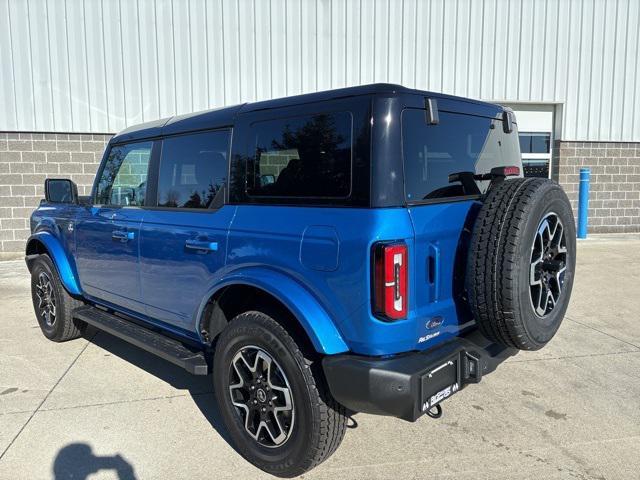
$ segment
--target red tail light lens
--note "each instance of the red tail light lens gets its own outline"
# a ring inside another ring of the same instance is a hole
[[[381,243],[375,245],[373,251],[373,264],[374,269],[373,276],[373,303],[374,313],[378,316],[393,320],[405,318],[407,314],[408,296],[408,277],[407,273],[408,253],[406,243]]]

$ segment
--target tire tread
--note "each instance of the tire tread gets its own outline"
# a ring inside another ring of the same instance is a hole
[[[555,188],[556,184],[546,179],[536,178],[518,178],[499,183],[490,190],[479,213],[474,226],[469,252],[466,284],[471,309],[481,331],[486,337],[507,346],[525,350],[533,350],[541,348],[529,335],[518,311],[520,307],[516,298],[518,293],[512,288],[513,281],[517,276],[519,267],[518,248],[522,240],[525,223],[533,205],[547,189],[545,187],[551,185]]]

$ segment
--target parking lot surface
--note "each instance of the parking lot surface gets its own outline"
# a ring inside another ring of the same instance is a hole
[[[329,460],[303,477],[309,479],[547,479],[640,479],[640,237],[607,237],[579,242],[577,277],[568,314],[556,338],[542,351],[519,353],[478,385],[472,385],[443,403],[444,415],[439,421],[424,417],[415,423],[363,414],[356,415],[357,427],[348,430],[342,446]],[[84,338],[62,344],[49,343],[41,333],[32,310],[28,274],[23,261],[0,263],[0,479],[92,478],[159,479],[205,478],[226,479],[271,478],[242,459],[227,442],[213,397],[210,377],[195,377],[107,334],[90,330]]]

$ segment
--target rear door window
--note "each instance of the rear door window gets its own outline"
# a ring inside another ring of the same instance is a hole
[[[349,112],[340,112],[262,121],[253,124],[250,131],[250,138],[254,148],[247,163],[247,194],[253,197],[269,197],[344,198],[349,196],[351,188],[352,118]]]
[[[444,198],[466,196],[465,191],[459,182],[449,183],[449,174],[461,172],[488,173],[495,166],[521,165],[517,130],[509,134],[504,133],[501,120],[484,117],[451,112],[439,111],[439,124],[429,125],[425,119],[425,111],[420,109],[405,109],[402,114],[402,138],[406,200],[410,202]],[[485,192],[489,182],[485,181],[475,181],[481,193]]]
[[[204,209],[209,208],[216,204],[216,197],[224,194],[224,186],[227,182],[228,170],[228,159],[230,131],[217,131],[191,134],[165,138],[162,143],[162,151],[160,163],[158,189],[158,206],[173,208],[191,208]]]

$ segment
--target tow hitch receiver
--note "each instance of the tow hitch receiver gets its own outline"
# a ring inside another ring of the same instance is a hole
[[[421,379],[421,411],[433,418],[440,418],[442,410],[439,404],[457,392],[465,385],[469,383],[476,383],[480,381],[482,373],[479,367],[479,359],[472,354],[463,350],[452,356],[423,375]]]

